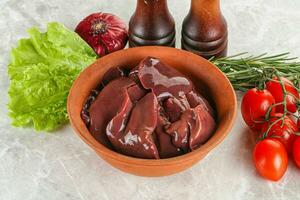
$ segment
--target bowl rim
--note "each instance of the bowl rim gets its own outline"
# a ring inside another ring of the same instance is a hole
[[[107,157],[114,160],[124,163],[124,162],[139,166],[159,166],[163,165],[166,166],[175,164],[183,164],[189,160],[193,160],[198,158],[196,157],[204,156],[224,140],[229,133],[233,126],[236,119],[237,113],[237,100],[235,92],[229,80],[223,72],[217,67],[209,61],[200,56],[187,51],[175,48],[170,47],[154,46],[145,46],[141,47],[137,47],[126,49],[121,50],[110,54],[100,58],[83,70],[76,79],[73,83],[68,96],[67,103],[67,110],[69,118],[70,123],[76,134],[98,154],[98,155]],[[80,80],[84,74],[88,72],[92,67],[101,63],[107,62],[107,60],[127,54],[133,53],[137,51],[145,49],[147,52],[156,51],[170,51],[174,53],[178,53],[193,57],[201,62],[205,62],[221,77],[227,82],[230,93],[233,98],[233,109],[229,117],[227,124],[223,129],[219,130],[219,127],[216,129],[214,134],[218,131],[224,132],[218,137],[211,137],[207,142],[197,149],[188,153],[178,156],[169,158],[157,159],[147,159],[137,158],[121,154],[108,148],[96,140],[90,133],[83,122],[79,112],[79,117],[82,123],[75,123],[78,119],[75,115],[77,114],[73,107],[73,102],[77,100],[74,97],[75,89]],[[84,128],[82,128],[82,124],[84,124]],[[89,133],[84,135],[83,133]]]

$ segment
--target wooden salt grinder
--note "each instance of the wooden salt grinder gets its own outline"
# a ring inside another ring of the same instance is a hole
[[[188,14],[184,20],[182,27],[182,49],[190,51],[206,58],[215,57],[221,57],[226,56],[227,52],[228,34],[226,21],[222,15],[220,7],[220,0],[191,0],[191,5],[190,10]]]
[[[154,45],[161,46],[170,46],[175,47],[175,25],[174,20],[169,11],[167,4],[167,0],[137,0],[137,6],[135,12],[131,18],[129,24],[129,47],[142,46],[150,46]]]

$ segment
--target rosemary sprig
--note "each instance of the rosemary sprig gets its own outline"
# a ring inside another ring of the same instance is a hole
[[[292,81],[296,87],[299,92],[300,74],[300,63],[297,59],[297,57],[289,57],[289,53],[286,53],[269,56],[267,54],[263,54],[256,56],[247,56],[247,53],[242,53],[236,55],[227,57],[219,58],[212,58],[210,61],[216,65],[229,79],[236,90],[246,91],[250,88],[258,86],[262,83],[267,82],[274,74],[274,68],[279,76],[283,76]]]

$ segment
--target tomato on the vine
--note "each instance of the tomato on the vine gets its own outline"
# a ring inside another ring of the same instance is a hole
[[[242,101],[241,108],[242,115],[244,120],[249,127],[254,130],[261,130],[263,124],[265,120],[265,116],[269,109],[271,105],[275,104],[275,100],[270,92],[266,90],[260,90],[256,88],[255,88],[248,90],[245,94]],[[270,113],[271,114],[275,112],[275,108],[273,108]]]
[[[262,134],[266,132],[269,128],[270,126],[270,129],[267,135],[267,137],[276,139],[280,141],[285,147],[288,153],[292,153],[293,144],[295,140],[297,137],[295,134],[298,130],[296,123],[289,117],[285,115],[283,122],[283,126],[282,124],[282,120],[279,120],[279,121],[275,123],[275,121],[282,117],[284,115],[281,113],[277,113],[272,116],[271,117],[269,121],[263,125],[261,132]]]
[[[298,137],[295,141],[293,147],[293,157],[296,164],[300,169],[300,137]]]
[[[285,173],[287,168],[288,162],[288,157],[285,148],[282,143],[277,140],[268,138],[258,142],[255,147],[253,153],[253,160],[256,168],[260,175],[263,177],[273,181],[278,181]]]
[[[299,99],[299,94],[298,92],[291,81],[284,77],[280,77],[280,79],[282,82],[287,93],[286,100],[287,110],[293,113],[295,113],[297,110],[297,102]],[[275,76],[272,80],[267,82],[266,85],[266,89],[272,94],[274,98],[276,103],[282,103],[284,99],[284,93],[282,89],[281,85],[278,78],[276,77]],[[276,111],[282,113],[284,112],[284,107],[283,105],[279,105],[277,106],[276,107]]]

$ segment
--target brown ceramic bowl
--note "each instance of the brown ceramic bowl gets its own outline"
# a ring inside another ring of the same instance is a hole
[[[99,59],[94,63],[83,71],[75,81],[70,91],[67,104],[70,121],[73,128],[83,141],[89,145],[103,159],[113,166],[125,172],[142,176],[164,176],[174,174],[189,168],[203,158],[225,138],[231,129],[235,120],[237,107],[236,98],[235,93],[229,81],[223,73],[213,64],[202,58],[189,52],[173,48],[163,47],[137,47],[116,52]],[[126,156],[116,152],[106,147],[93,138],[89,131],[82,120],[80,115],[83,105],[91,90],[95,88],[100,81],[105,72],[110,68],[120,66],[127,66],[129,69],[135,67],[141,60],[148,56],[157,57],[170,66],[175,68],[190,78],[201,93],[213,103],[217,112],[217,129],[213,136],[203,145],[199,149],[181,156],[165,159],[142,159]]]

